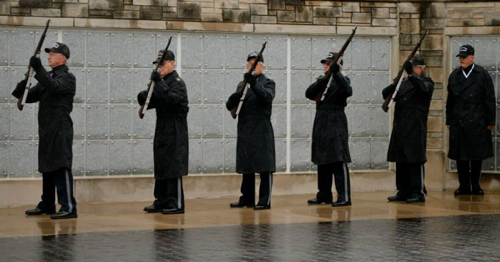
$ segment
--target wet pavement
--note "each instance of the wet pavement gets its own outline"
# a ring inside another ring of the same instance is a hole
[[[358,221],[291,224],[276,224],[148,231],[114,232],[74,234],[68,235],[9,238],[0,239],[0,252],[2,261],[194,261],[427,261],[491,261],[500,260],[500,215],[469,215],[459,216],[388,220],[364,220]]]
[[[251,209],[228,209],[230,199],[201,199],[187,200],[187,214],[168,216],[157,214],[145,214],[139,211],[144,203],[126,203],[79,205],[79,219],[52,221],[47,216],[26,217],[21,213],[24,207],[0,209],[0,261],[441,261],[500,261],[500,194],[488,194],[483,197],[464,197],[456,198],[449,192],[432,192],[425,203],[414,205],[402,203],[388,203],[383,199],[391,193],[358,193],[353,195],[354,203],[353,207],[333,208],[327,205],[317,206],[306,206],[305,201],[309,196],[290,196],[274,197],[273,210],[256,212]]]

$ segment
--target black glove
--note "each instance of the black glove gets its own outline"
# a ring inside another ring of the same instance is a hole
[[[340,66],[336,63],[332,63],[329,68],[329,69],[333,74],[337,74],[340,70]]]
[[[245,73],[244,78],[248,84],[250,84],[251,87],[255,85],[256,83],[256,78],[250,73]]]
[[[235,105],[237,105],[240,100],[242,96],[242,94],[237,92],[238,93],[234,93],[229,97],[228,102],[228,104]]]
[[[137,98],[138,102],[141,106],[145,104],[148,94],[148,92],[146,91],[141,91],[137,96]]]
[[[390,84],[390,85],[385,88],[390,92],[388,93],[394,93],[396,88],[396,85],[392,84]]]
[[[24,90],[25,89],[27,84],[27,79],[26,81],[25,79],[21,81],[17,84],[16,89]]]
[[[37,73],[44,68],[41,62],[40,58],[36,57],[37,56],[32,56],[30,59],[30,65]]]
[[[403,65],[403,67],[409,76],[410,75],[413,73],[413,66],[411,62],[407,60]]]
[[[158,71],[154,70],[151,75],[150,79],[154,81],[156,83],[162,80],[160,73]]]

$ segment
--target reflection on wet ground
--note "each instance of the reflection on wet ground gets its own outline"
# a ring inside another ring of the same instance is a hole
[[[500,260],[500,194],[488,194],[483,197],[463,196],[456,198],[449,192],[431,192],[425,204],[386,203],[385,199],[391,192],[376,193],[358,193],[353,196],[353,207],[335,208],[328,206],[308,206],[304,203],[310,196],[287,196],[273,197],[273,210],[256,212],[251,209],[228,209],[232,199],[197,199],[187,201],[187,211],[185,215],[144,214],[140,210],[145,203],[93,204],[79,205],[79,219],[54,221],[45,216],[37,217],[24,217],[22,208],[0,209],[0,261],[33,261],[40,260],[61,261],[152,261],[157,260],[180,261],[340,261],[344,260],[353,261],[428,261],[432,260],[487,261]]]

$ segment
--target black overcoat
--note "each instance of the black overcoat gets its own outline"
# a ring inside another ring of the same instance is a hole
[[[153,149],[154,155],[154,173],[155,179],[162,180],[181,177],[188,175],[188,162],[189,148],[188,133],[187,116],[189,109],[187,91],[185,83],[178,75],[176,70],[164,77],[162,81],[155,83],[153,94],[148,109],[155,108],[157,117],[156,124]],[[145,101],[138,101],[142,105]]]
[[[242,174],[269,172],[276,172],[275,148],[274,131],[271,122],[272,106],[272,102],[275,96],[275,82],[271,79],[267,78],[263,73],[256,77],[256,84],[248,90],[245,99],[238,116],[237,135],[236,172]],[[238,104],[230,104],[229,100],[226,106],[229,111]],[[244,83],[240,82],[236,90]]]
[[[324,100],[317,104],[314,122],[312,140],[312,162],[317,165],[323,165],[341,161],[345,163],[351,163],[348,141],[348,124],[346,115],[344,109],[347,105],[347,98],[352,96],[352,88],[350,85],[350,79],[339,72],[333,76],[330,86],[326,92]],[[313,100],[319,94],[321,87],[327,86],[327,80],[321,75],[316,81],[308,87],[305,94],[308,99]]]
[[[40,173],[46,173],[63,168],[67,168],[71,170],[72,166],[73,124],[70,114],[73,108],[73,101],[76,91],[76,81],[75,76],[71,73],[66,65],[61,65],[48,72],[44,69],[34,75],[39,82],[30,89],[27,98],[26,103],[34,103],[39,102],[38,123],[39,142],[38,157],[38,169]],[[20,85],[13,91],[12,95],[19,99],[23,95],[24,89],[24,85]]]
[[[387,157],[387,161],[402,163],[407,163],[426,162],[427,121],[428,117],[430,104],[434,88],[434,83],[432,79],[423,75],[419,76],[415,74],[408,78],[404,79],[395,98],[395,108],[393,126]],[[382,93],[384,100],[395,91],[395,86],[392,85],[385,88]]]
[[[448,93],[446,108],[446,125],[450,125],[449,136],[449,147],[448,158],[456,160],[467,160],[469,161],[485,159],[493,156],[492,132],[486,128],[489,125],[495,125],[496,115],[495,91],[491,76],[484,68],[476,64],[470,73],[468,79],[463,75],[462,68],[458,68],[450,74],[447,87]]]

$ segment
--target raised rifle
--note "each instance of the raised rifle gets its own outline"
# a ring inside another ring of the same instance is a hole
[[[243,80],[241,87],[236,91],[243,94],[239,102],[237,107],[233,108],[231,111],[231,115],[235,120],[239,114],[248,90],[250,87],[246,80]],[[261,50],[258,54],[253,64],[248,72],[249,73],[253,73],[257,65],[262,58],[262,54],[267,44],[267,42],[265,42],[262,46]]]
[[[148,85],[148,94],[145,102],[141,107],[139,111],[139,116],[142,120],[148,108],[153,92],[153,83],[155,82],[151,79]],[[170,37],[167,45],[159,61],[156,65],[154,70],[157,71],[162,66],[171,43],[172,37]]]
[[[22,111],[24,107],[29,91],[30,88],[32,84],[32,80],[34,72],[34,71],[30,65],[28,65],[28,70],[25,75],[26,87],[20,99],[18,99],[17,106],[20,111]],[[50,19],[48,19],[46,23],[46,26],[40,38],[37,46],[34,53],[34,56],[39,57],[40,57],[40,52],[44,41],[46,36],[46,33],[48,29],[50,23]]]
[[[395,91],[386,98],[381,108],[385,111],[383,112],[388,112],[389,109],[394,101],[395,98],[399,90],[402,83],[404,68],[402,67],[393,81],[393,84],[397,86],[396,87]],[[420,47],[424,39],[427,34],[428,30],[426,30],[421,37],[419,41],[414,48],[408,57],[406,61],[412,61],[413,58],[416,53]]]
[[[331,83],[333,77],[332,73],[329,69],[325,74],[325,79],[328,79],[328,82],[326,86],[321,88],[319,93],[318,94],[315,99],[316,103],[319,103],[324,100],[327,91]],[[339,60],[349,45],[353,38],[356,32],[357,28],[356,26],[352,31],[351,35],[350,36],[346,41],[339,52],[332,62],[333,63],[338,63]]]

